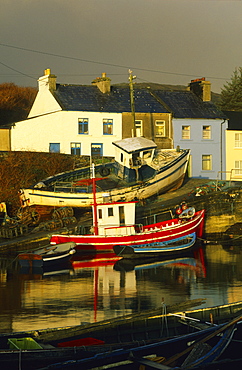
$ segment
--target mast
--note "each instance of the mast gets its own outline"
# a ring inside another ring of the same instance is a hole
[[[92,163],[91,172],[92,187],[93,193],[93,201],[94,225],[93,224],[94,230],[94,235],[98,235],[98,227],[97,210],[96,193],[96,185],[95,172],[95,168],[94,163]]]
[[[132,120],[133,132],[133,136],[136,137],[136,133],[135,118],[135,112],[134,97],[133,80],[134,78],[135,80],[136,76],[133,76],[131,70],[129,70],[129,77],[130,95],[130,100],[131,106]]]

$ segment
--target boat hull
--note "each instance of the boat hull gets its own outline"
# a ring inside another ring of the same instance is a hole
[[[175,239],[166,242],[158,243],[156,242],[152,244],[148,244],[144,246],[142,245],[134,245],[130,246],[120,245],[115,245],[113,249],[116,254],[121,257],[126,258],[150,258],[173,254],[186,252],[193,247],[196,241],[196,233],[194,233]]]
[[[139,244],[141,245],[145,245],[153,243],[161,243],[184,237],[192,233],[196,233],[197,239],[202,237],[204,222],[205,211],[201,210],[196,212],[194,216],[189,220],[183,221],[178,218],[153,224],[147,226],[143,226],[142,232],[131,235],[65,235],[57,234],[52,235],[50,242],[52,245],[71,241],[76,243],[76,250],[84,252],[113,251],[114,246],[119,245],[130,246]]]
[[[75,247],[75,243],[71,242],[63,243],[57,245],[55,249],[51,245],[44,248],[39,249],[31,253],[22,253],[17,256],[18,261],[21,268],[47,268],[57,266],[69,261],[75,252],[76,252]]]
[[[186,171],[190,153],[189,150],[185,150],[172,162],[165,165],[161,168],[155,171],[154,176],[149,179],[136,182],[122,187],[116,186],[105,189],[97,189],[96,198],[96,203],[102,203],[104,199],[104,193],[108,193],[113,202],[122,201],[130,201],[134,199],[143,200],[152,196],[164,193],[170,190],[179,188],[182,184]],[[40,188],[36,187],[29,189],[21,189],[20,194],[20,199],[22,207],[33,206],[65,207],[82,208],[89,208],[93,203],[93,195],[92,191],[78,190],[78,187],[67,188],[65,191],[59,191],[55,188],[48,191],[48,185],[47,188]],[[55,175],[53,178],[44,179],[42,183],[51,184],[51,179],[54,184]],[[74,176],[75,170],[70,175],[78,181],[78,175]],[[61,174],[56,176],[60,182],[61,179]],[[81,177],[81,172],[79,169],[76,173]]]

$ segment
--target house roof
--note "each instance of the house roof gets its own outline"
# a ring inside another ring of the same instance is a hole
[[[242,112],[236,111],[224,111],[229,120],[228,125],[228,130],[238,130],[242,131]]]
[[[172,113],[174,118],[187,118],[214,119],[218,118],[222,119],[226,119],[226,115],[216,107],[214,103],[210,102],[204,102],[199,98],[191,91],[173,91],[155,90],[154,94],[169,107]]]
[[[134,91],[134,96],[135,112],[140,113],[172,113],[174,118],[181,118],[226,119],[226,115],[216,107],[214,103],[210,102],[204,102],[191,91],[181,91],[153,90],[146,88],[139,88],[135,86]],[[130,91],[129,86],[112,86],[109,93],[102,93],[96,85],[63,85],[57,84],[54,95],[58,102],[64,110],[75,111],[110,112],[116,113],[131,112],[130,95]]]
[[[97,86],[77,85],[58,85],[54,95],[61,106],[64,110],[81,111],[106,112],[120,113],[127,112],[131,112],[130,95],[129,87],[122,87],[112,86],[110,93],[103,94]],[[169,113],[169,111],[163,106],[151,95],[147,89],[134,89],[135,110],[136,112],[149,113]]]

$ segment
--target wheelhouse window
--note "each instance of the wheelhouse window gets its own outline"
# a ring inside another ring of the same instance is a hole
[[[186,139],[186,140],[190,139],[190,126],[182,126],[182,139]]]
[[[112,217],[114,215],[113,210],[114,209],[110,207],[109,209],[108,207],[108,217]]]
[[[202,155],[202,170],[207,171],[213,170],[212,169],[212,156],[210,155]]]
[[[211,126],[203,126],[203,139],[204,139],[206,140],[211,139]]]
[[[78,134],[88,134],[88,118],[79,118],[78,121]]]
[[[103,119],[103,134],[106,135],[112,135],[113,133],[113,119]]]
[[[155,128],[156,136],[163,136],[164,138],[165,134],[165,121],[163,120],[159,120],[158,122],[158,119],[155,123]]]
[[[235,161],[235,175],[242,175],[242,161]]]
[[[242,148],[242,133],[235,133],[235,148]]]
[[[50,143],[49,146],[49,152],[54,153],[60,153],[60,143]]]
[[[76,155],[80,156],[81,154],[81,143],[77,143],[73,142],[71,144],[71,153],[72,155]]]

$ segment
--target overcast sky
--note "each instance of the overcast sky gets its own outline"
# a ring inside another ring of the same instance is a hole
[[[57,82],[69,84],[90,84],[93,79],[105,71],[113,83],[128,82],[128,73],[129,67],[137,77],[137,82],[151,82],[186,85],[194,78],[204,77],[212,82],[212,91],[218,92],[230,78],[236,67],[242,66],[242,0],[0,0],[0,83],[13,81],[16,85],[37,87],[37,80],[46,68],[51,68],[51,72],[57,75]]]

